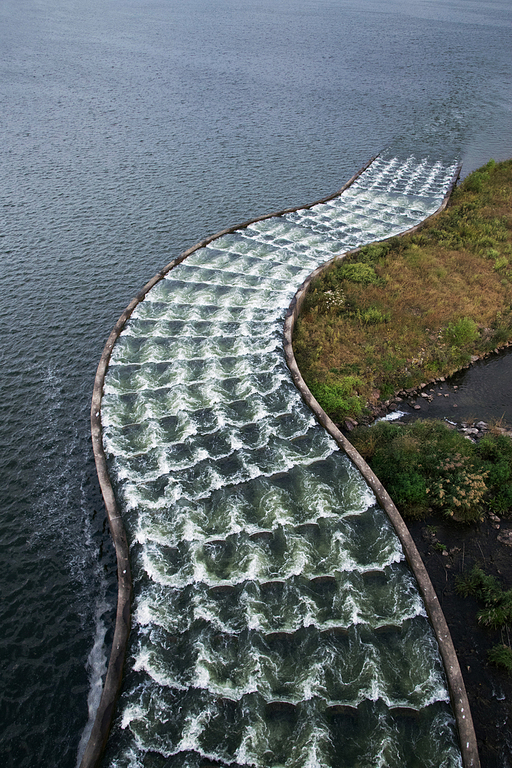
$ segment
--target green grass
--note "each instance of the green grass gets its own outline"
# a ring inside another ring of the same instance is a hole
[[[512,649],[508,646],[504,644],[495,645],[491,650],[488,651],[488,658],[490,663],[507,671],[509,674],[512,673]]]

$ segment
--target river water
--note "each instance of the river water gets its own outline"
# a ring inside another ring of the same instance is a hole
[[[312,201],[336,189],[382,147],[392,144],[402,152],[446,161],[460,155],[466,172],[488,160],[512,156],[510,4],[497,2],[372,2],[285,0],[255,3],[143,0],[3,0],[0,9],[0,37],[2,54],[1,297],[2,378],[1,455],[2,508],[1,567],[1,754],[5,766],[74,766],[106,654],[115,598],[115,566],[90,449],[88,411],[95,369],[106,337],[121,311],[146,280],[175,255],[210,232],[269,211]]]

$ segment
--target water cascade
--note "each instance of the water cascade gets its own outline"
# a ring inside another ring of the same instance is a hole
[[[296,289],[317,266],[354,247],[399,233],[421,222],[440,206],[456,166],[381,155],[338,198],[252,224],[202,246],[166,274],[137,305],[115,345],[105,379],[101,410],[104,447],[111,477],[130,542],[134,581],[133,627],[123,691],[105,762],[113,768],[198,768],[209,765],[302,768],[402,766],[455,768],[462,762],[438,646],[396,534],[365,481],[304,404],[291,379],[282,348],[282,321]]]

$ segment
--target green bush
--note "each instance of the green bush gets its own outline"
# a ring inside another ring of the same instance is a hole
[[[504,590],[498,580],[475,565],[471,571],[463,576],[459,576],[456,581],[457,592],[464,597],[471,596],[484,604],[484,608],[478,611],[477,619],[480,624],[495,630],[497,629],[506,630],[508,636],[508,629],[512,623],[512,589]],[[512,673],[512,649],[507,645],[501,644],[493,647],[488,653],[489,662]]]
[[[486,181],[488,181],[490,175],[496,164],[494,160],[490,160],[483,168],[473,172],[464,181],[462,187],[465,191],[469,191],[478,193],[481,192]]]
[[[337,276],[339,280],[346,280],[353,283],[365,285],[376,284],[380,282],[380,280],[374,269],[371,265],[364,263],[357,262],[355,263],[343,263],[337,270]]]
[[[501,257],[497,257],[494,266],[494,270],[497,271],[503,270],[504,268],[508,266],[509,262],[507,258],[505,256]]]
[[[494,577],[485,573],[481,568],[475,565],[470,573],[457,578],[456,587],[458,593],[465,597],[470,595],[483,602],[485,607],[478,612],[477,617],[479,623],[492,628],[497,629],[512,624],[512,589],[503,590],[498,580]]]
[[[512,440],[504,435],[486,436],[477,444],[477,452],[484,468],[488,471],[487,483],[490,493],[488,503],[491,509],[498,514],[505,515],[512,510]]]
[[[478,328],[475,322],[472,318],[464,317],[453,323],[449,323],[444,333],[444,340],[453,347],[459,348],[476,340],[479,336]]]
[[[437,511],[449,518],[462,522],[471,522],[481,518],[484,504],[495,498],[497,504],[504,505],[509,497],[500,495],[504,492],[499,480],[508,472],[511,463],[492,442],[497,438],[489,437],[484,445],[484,453],[480,457],[478,447],[456,431],[451,430],[442,422],[419,420],[411,424],[404,426],[387,422],[380,422],[369,428],[360,428],[352,434],[351,440],[370,465],[389,492],[404,516],[416,518],[424,516],[430,511]],[[495,480],[489,481],[493,471]],[[507,493],[511,484],[506,484]],[[506,449],[512,450],[512,445]]]
[[[361,248],[359,252],[352,258],[356,261],[368,264],[373,264],[377,263],[387,256],[387,255],[391,250],[395,250],[398,246],[402,247],[399,238],[394,238],[381,243],[368,245]]]
[[[362,411],[362,405],[359,396],[356,394],[357,388],[361,386],[361,381],[357,377],[347,376],[338,380],[334,383],[320,382],[315,382],[310,384],[310,390],[322,408],[336,421],[341,421],[349,415],[359,415]]]
[[[389,322],[390,318],[390,312],[383,313],[376,307],[369,307],[369,308],[360,312],[360,318],[364,325],[373,325],[382,323]]]
[[[486,479],[488,473],[476,468],[471,458],[458,454],[440,461],[437,472],[438,476],[430,482],[427,492],[430,496],[432,506],[441,510],[447,516],[461,521],[468,522],[481,518],[482,504],[487,490]]]
[[[502,644],[498,644],[488,651],[488,658],[489,662],[508,671],[506,672],[512,673],[512,650],[509,646]]]

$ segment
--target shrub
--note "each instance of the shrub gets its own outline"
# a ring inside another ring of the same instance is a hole
[[[475,322],[472,318],[464,317],[453,323],[449,323],[444,333],[445,341],[453,347],[459,348],[476,340],[479,335],[478,328]]]
[[[391,240],[376,244],[372,244],[362,247],[360,251],[356,254],[355,258],[358,262],[362,262],[368,264],[377,263],[387,255],[390,251],[396,247],[399,238],[392,238]]]
[[[369,428],[356,430],[352,435],[352,441],[368,462],[385,486],[405,517],[421,517],[431,510],[436,510],[447,517],[460,522],[471,522],[481,517],[483,504],[488,493],[487,477],[490,472],[490,462],[483,462],[479,459],[476,446],[457,432],[450,430],[441,422],[420,420],[405,426],[382,421]],[[367,432],[371,432],[371,439],[365,436]]]
[[[315,382],[310,384],[310,390],[323,409],[336,421],[341,421],[348,415],[359,415],[362,411],[362,407],[360,399],[357,393],[357,388],[361,386],[361,381],[357,377],[349,376],[338,379],[335,383]]]
[[[494,269],[495,271],[499,271],[503,269],[508,266],[509,262],[507,258],[504,255],[503,257],[499,257],[495,259]]]
[[[365,263],[355,262],[357,263],[345,263],[338,267],[337,273],[338,279],[364,285],[377,284],[381,281],[380,280],[376,273],[374,268],[370,265]]]
[[[465,191],[476,192],[481,192],[485,183],[489,179],[490,173],[494,169],[496,164],[494,160],[490,160],[485,166],[469,175],[464,181],[462,186]]]
[[[498,644],[488,651],[488,658],[489,662],[508,671],[506,672],[512,673],[512,650],[509,646],[502,644]]]
[[[487,500],[490,507],[498,514],[505,515],[512,509],[512,440],[506,436],[500,435],[487,436],[478,443],[477,450],[480,460],[488,473],[487,484],[491,495]]]
[[[479,623],[495,629],[512,624],[512,589],[503,590],[498,580],[494,577],[487,574],[475,565],[470,573],[457,578],[456,587],[458,593],[465,597],[471,595],[484,604],[484,608],[478,612],[477,617]]]
[[[427,492],[430,496],[432,506],[442,510],[445,515],[460,521],[468,522],[481,518],[482,503],[487,490],[486,479],[488,472],[477,470],[469,457],[464,457],[457,453],[453,458],[448,458],[441,461],[438,468],[438,476],[429,485]]]
[[[390,318],[390,312],[383,313],[376,307],[369,307],[369,308],[360,312],[360,318],[364,325],[373,325],[382,323],[389,322]]]
[[[323,293],[321,298],[318,302],[318,311],[323,314],[337,314],[344,309],[346,297],[340,285],[336,287],[328,290]]]

